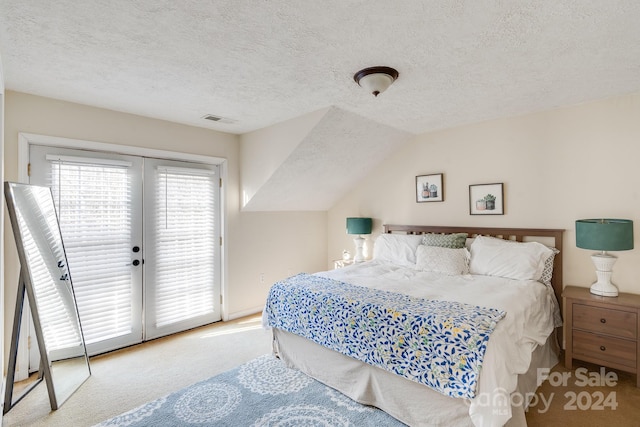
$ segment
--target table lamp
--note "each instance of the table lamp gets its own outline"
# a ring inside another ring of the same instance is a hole
[[[357,263],[365,261],[363,250],[365,238],[361,237],[364,235],[371,234],[372,228],[372,218],[367,218],[351,217],[346,219],[346,234],[357,235],[354,239],[356,249],[356,253],[354,258],[354,262]]]
[[[597,281],[589,288],[592,294],[611,297],[618,296],[618,289],[611,281],[612,270],[617,258],[606,251],[618,251],[634,249],[633,226],[633,221],[622,219],[583,219],[576,221],[576,246],[580,248],[601,251],[590,256],[596,268]]]

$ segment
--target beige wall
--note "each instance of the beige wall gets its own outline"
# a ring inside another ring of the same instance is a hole
[[[18,133],[22,132],[91,141],[187,153],[225,158],[227,167],[225,252],[227,295],[227,317],[235,317],[259,311],[263,304],[269,287],[272,282],[299,271],[313,272],[324,268],[326,261],[326,212],[284,213],[241,213],[239,179],[239,138],[235,135],[86,106],[9,91],[6,95],[5,122],[5,180],[18,180]],[[9,341],[19,268],[12,233],[8,225],[5,229],[5,324],[5,343]]]
[[[615,253],[620,258],[614,268],[613,280],[621,291],[640,293],[640,167],[640,93],[571,107],[518,117],[491,121],[417,136],[412,142],[387,160],[328,212],[328,259],[339,257],[343,248],[353,251],[353,241],[344,233],[346,216],[370,216],[374,218],[374,233],[379,233],[383,223],[408,224],[457,225],[557,228],[565,229],[564,283],[587,286],[596,279],[589,251],[575,248],[574,220],[581,218],[611,217],[635,220],[635,250]],[[505,216],[470,216],[468,208],[468,185],[473,184],[504,182]],[[415,175],[444,172],[445,201],[441,203],[415,203]]]
[[[1,55],[0,57],[0,182],[4,182],[4,169],[3,165],[4,161],[4,111],[5,91],[3,69]],[[4,331],[4,272],[4,245],[0,245],[0,348],[4,348],[4,334],[1,333]],[[0,244],[4,239],[4,210],[0,210]],[[0,202],[4,204],[4,186],[0,185]],[[0,352],[0,366],[4,366],[4,352]],[[0,388],[4,391],[4,379]]]
[[[640,191],[635,188],[640,182],[640,169],[636,166],[640,151],[640,93],[521,117],[498,120],[420,135],[388,159],[350,193],[327,212],[241,212],[239,136],[8,91],[5,97],[5,178],[17,180],[17,132],[23,132],[227,158],[228,179],[226,185],[226,259],[228,315],[232,317],[259,311],[271,283],[288,275],[302,271],[313,272],[329,267],[345,248],[353,252],[353,241],[344,233],[346,216],[370,216],[374,218],[374,238],[383,223],[565,228],[565,283],[587,286],[595,277],[588,251],[575,248],[574,220],[579,218],[602,217],[630,218],[640,223]],[[468,185],[473,184],[504,182],[506,203],[504,216],[470,216],[468,212]],[[616,253],[620,258],[615,267],[614,280],[622,291],[640,293],[640,283],[636,279],[640,257],[640,243],[636,236],[636,250]],[[441,203],[415,203],[415,175],[444,172],[445,201]],[[11,232],[5,236],[6,289],[5,332],[11,325],[18,269]]]

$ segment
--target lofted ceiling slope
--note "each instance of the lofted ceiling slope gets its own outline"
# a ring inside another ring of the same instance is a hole
[[[244,206],[244,211],[299,210],[327,210],[331,207],[389,155],[408,141],[412,134],[398,130],[334,107],[329,109],[282,163],[273,169],[273,173]]]

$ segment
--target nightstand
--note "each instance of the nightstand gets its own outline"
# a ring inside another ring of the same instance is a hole
[[[572,359],[576,359],[636,374],[636,385],[640,388],[640,295],[621,293],[616,297],[604,297],[591,294],[587,287],[566,286],[563,291],[563,297],[565,308],[564,315],[565,347],[565,365],[568,369],[572,369]]]
[[[345,267],[345,266],[353,264],[353,259],[345,260],[341,259],[339,260],[335,260],[333,261],[334,265],[334,269]]]

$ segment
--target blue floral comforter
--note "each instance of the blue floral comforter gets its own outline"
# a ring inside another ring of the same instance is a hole
[[[489,336],[506,313],[496,309],[478,307],[463,303],[422,299],[403,294],[357,286],[327,278],[302,273],[274,284],[270,290],[265,309],[266,322],[270,326],[299,335],[341,353],[423,384],[451,397],[474,398]]]

